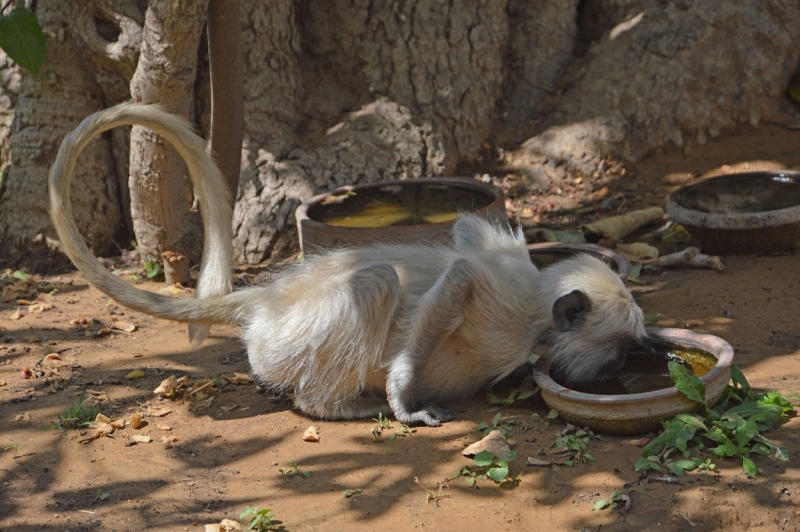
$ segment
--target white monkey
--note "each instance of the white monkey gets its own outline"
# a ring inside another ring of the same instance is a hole
[[[540,272],[530,261],[523,236],[474,216],[462,216],[455,225],[452,245],[380,245],[329,252],[297,264],[271,284],[231,292],[231,214],[224,180],[206,152],[204,143],[184,120],[163,112],[159,107],[127,103],[90,116],[65,138],[50,173],[50,211],[64,250],[90,283],[123,305],[161,318],[190,323],[190,337],[199,343],[212,323],[239,324],[254,374],[263,382],[293,394],[294,405],[308,415],[326,419],[365,418],[392,411],[399,422],[433,425],[452,419],[451,411],[438,405],[473,393],[488,381],[497,381],[525,362],[537,344],[544,344],[553,375],[564,383],[594,380],[615,374],[624,363],[628,346],[645,341],[643,314],[617,276],[601,260],[585,255],[566,260]],[[139,290],[107,271],[86,248],[72,218],[68,191],[77,157],[89,141],[99,133],[125,123],[149,127],[172,143],[185,159],[200,201],[205,233],[205,246],[196,299],[178,299]]]

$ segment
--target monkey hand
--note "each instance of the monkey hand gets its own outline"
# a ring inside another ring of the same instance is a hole
[[[394,412],[396,419],[403,424],[411,424],[424,423],[429,426],[439,426],[444,421],[449,421],[453,419],[452,411],[448,409],[439,407],[431,403],[428,403],[415,412]]]

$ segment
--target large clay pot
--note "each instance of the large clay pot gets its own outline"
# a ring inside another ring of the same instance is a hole
[[[681,187],[671,194],[667,206],[667,211],[674,220],[686,227],[693,237],[699,239],[704,252],[721,255],[780,252],[794,252],[800,248],[800,172],[786,171],[762,171],[710,177]]]
[[[530,244],[527,246],[531,259],[540,270],[559,261],[581,253],[587,253],[603,260],[625,283],[631,271],[631,264],[627,257],[617,251],[594,244],[581,243],[551,242]]]
[[[439,205],[441,209],[472,213],[489,219],[506,220],[504,192],[492,185],[471,178],[421,178],[398,181],[389,181],[364,185],[345,186],[313,197],[300,205],[295,211],[301,247],[305,253],[341,247],[362,246],[378,242],[391,243],[421,243],[450,242],[455,220],[432,223],[425,223],[384,227],[344,227],[326,224],[324,220],[333,212],[346,212],[357,208],[371,196],[395,197],[399,203],[412,205],[420,202],[435,203],[439,200],[448,205]]]
[[[625,435],[642,434],[660,428],[662,422],[682,413],[698,411],[699,404],[689,399],[674,387],[642,393],[613,395],[588,394],[569,389],[557,383],[550,377],[544,360],[540,359],[534,366],[533,377],[540,389],[544,401],[550,408],[558,411],[560,416],[576,426],[587,427],[600,433]],[[733,350],[728,342],[715,336],[683,329],[663,328],[649,328],[649,333],[663,340],[685,347],[702,349],[717,358],[717,364],[701,379],[706,385],[706,403],[710,407],[718,402],[730,379],[730,367],[733,360]]]

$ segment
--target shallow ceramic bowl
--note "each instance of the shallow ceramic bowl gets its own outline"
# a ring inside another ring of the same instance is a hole
[[[551,379],[544,362],[541,358],[534,366],[533,377],[539,387],[545,403],[552,409],[557,410],[562,418],[577,426],[588,427],[597,432],[622,435],[642,434],[660,428],[661,422],[672,418],[677,414],[697,411],[700,407],[697,403],[688,399],[674,387],[642,393],[619,395],[602,395],[579,392],[564,387]],[[730,379],[730,366],[733,360],[733,350],[729,343],[715,336],[682,329],[666,328],[648,328],[649,333],[663,340],[686,347],[702,349],[717,358],[717,364],[701,379],[706,385],[706,403],[712,407],[720,398]]]
[[[383,197],[396,196],[398,201],[403,204],[437,201],[437,196],[442,196],[440,207],[451,211],[471,213],[490,219],[506,220],[505,201],[503,191],[492,185],[471,178],[420,178],[398,181],[389,181],[364,185],[346,186],[315,196],[301,204],[295,212],[301,247],[305,253],[347,246],[362,246],[378,242],[404,244],[450,242],[455,220],[433,223],[379,227],[345,227],[330,225],[323,222],[331,212],[345,212],[372,195],[379,194]],[[326,198],[349,193],[356,193],[336,203],[325,204]]]
[[[800,249],[800,172],[784,171],[762,171],[711,177],[682,187],[671,194],[667,206],[667,211],[674,220],[685,226],[692,236],[700,240],[704,252],[721,255],[780,252],[794,252]]]
[[[550,242],[544,243],[528,244],[528,249],[531,259],[538,268],[543,269],[555,263],[581,253],[588,253],[602,260],[625,282],[631,272],[631,264],[627,257],[616,251],[594,244]]]

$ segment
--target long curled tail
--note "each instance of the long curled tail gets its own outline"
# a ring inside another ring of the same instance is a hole
[[[62,141],[56,160],[49,173],[50,214],[64,251],[89,282],[116,301],[132,309],[162,318],[205,325],[190,325],[190,338],[198,344],[204,338],[211,323],[237,323],[237,296],[221,297],[232,291],[231,218],[230,196],[222,175],[206,151],[205,142],[193,132],[192,128],[185,120],[167,113],[160,106],[139,104],[128,102],[94,114],[87,118]],[[192,183],[199,199],[204,229],[204,248],[195,299],[177,299],[137,289],[106,270],[88,249],[75,225],[70,203],[70,186],[77,158],[94,137],[105,131],[121,125],[137,125],[147,127],[162,136],[176,148],[186,163]]]

